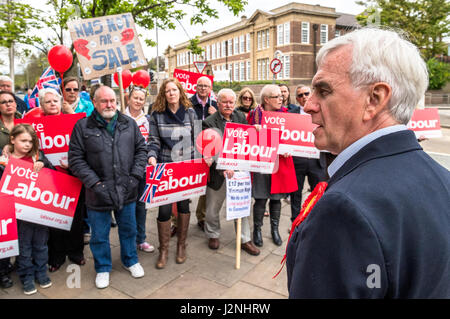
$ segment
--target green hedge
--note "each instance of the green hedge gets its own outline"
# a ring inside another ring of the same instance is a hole
[[[236,92],[238,92],[243,88],[250,85],[259,85],[272,84],[273,80],[261,80],[259,81],[254,81],[230,82],[228,81],[214,82],[213,87],[214,92],[218,93],[217,92],[224,88],[230,88]],[[278,81],[277,79],[276,84],[289,84],[289,82],[287,81]]]

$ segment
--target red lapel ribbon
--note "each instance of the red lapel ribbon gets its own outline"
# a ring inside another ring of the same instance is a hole
[[[285,254],[281,262],[281,267],[279,271],[274,275],[273,279],[277,277],[282,270],[285,264],[286,260],[286,254],[289,241],[295,229],[304,221],[318,201],[323,195],[328,185],[328,182],[319,182],[303,204],[301,210],[299,214],[293,222],[291,228],[290,234],[286,245],[286,249]]]

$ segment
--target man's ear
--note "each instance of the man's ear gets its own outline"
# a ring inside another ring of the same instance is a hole
[[[370,120],[379,114],[387,110],[388,104],[391,98],[392,94],[392,90],[389,84],[382,82],[378,82],[371,85],[368,92],[366,108],[364,114],[364,120]]]

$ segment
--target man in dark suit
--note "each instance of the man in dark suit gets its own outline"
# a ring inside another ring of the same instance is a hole
[[[217,112],[217,102],[211,99],[210,94],[211,94],[212,86],[211,80],[205,76],[201,76],[197,81],[196,89],[196,93],[190,99],[197,116],[197,120],[204,120],[213,114]],[[198,225],[203,231],[204,229],[206,205],[206,199],[205,195],[199,197],[196,214]]]
[[[312,81],[313,92],[305,106],[305,111],[312,115],[312,122],[319,125],[314,132],[316,147],[338,155],[328,169],[330,177],[326,191],[303,222],[294,230],[287,248],[287,269],[289,298],[450,298],[450,172],[432,159],[422,150],[413,132],[406,129],[415,107],[429,85],[426,66],[416,47],[393,31],[363,28],[332,40],[323,46],[317,56],[318,70]]]
[[[326,180],[326,165],[325,154],[321,151],[319,159],[300,157],[293,157],[293,159],[296,175],[298,186],[298,190],[290,194],[291,210],[291,221],[293,222],[298,215],[300,211],[302,200],[302,195],[305,179],[307,176],[309,185],[312,191],[319,182]],[[304,110],[304,106],[311,92],[310,88],[305,85],[299,85],[296,89],[296,99],[299,105],[293,105],[288,111],[289,113],[300,114],[307,114]]]
[[[206,162],[210,165],[210,173],[206,193],[206,206],[205,233],[208,238],[208,246],[212,249],[218,249],[220,244],[219,242],[220,230],[220,213],[223,203],[226,198],[226,189],[225,176],[231,178],[234,172],[230,170],[225,171],[216,169],[216,163],[212,163],[212,158],[205,158]],[[218,94],[218,111],[203,121],[202,128],[205,129],[214,128],[219,130],[223,137],[226,123],[229,122],[247,124],[245,116],[242,112],[234,110],[236,99],[236,93],[230,89],[221,89]],[[241,246],[243,250],[252,255],[259,255],[261,251],[251,242],[250,228],[248,218],[244,217],[242,220],[242,233],[241,238],[242,242]]]

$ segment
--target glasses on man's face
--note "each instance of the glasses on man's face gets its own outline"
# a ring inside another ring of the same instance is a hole
[[[304,95],[305,97],[309,96],[310,92],[303,92],[305,93],[301,93],[297,94],[298,99],[299,98],[303,98]]]
[[[68,92],[78,92],[79,90],[79,88],[67,88],[66,86],[65,91]]]
[[[283,96],[281,95],[278,95],[274,96],[269,96],[269,98],[280,99],[281,98],[282,100]]]
[[[211,87],[208,85],[203,85],[199,84],[201,85],[197,85],[197,88],[201,89],[205,89]]]
[[[0,104],[2,105],[9,104],[7,103],[12,104],[14,101],[15,103],[15,101],[11,99],[12,100],[8,100],[0,101]]]
[[[248,101],[252,101],[254,99],[251,97],[244,96],[243,95],[242,100]]]

